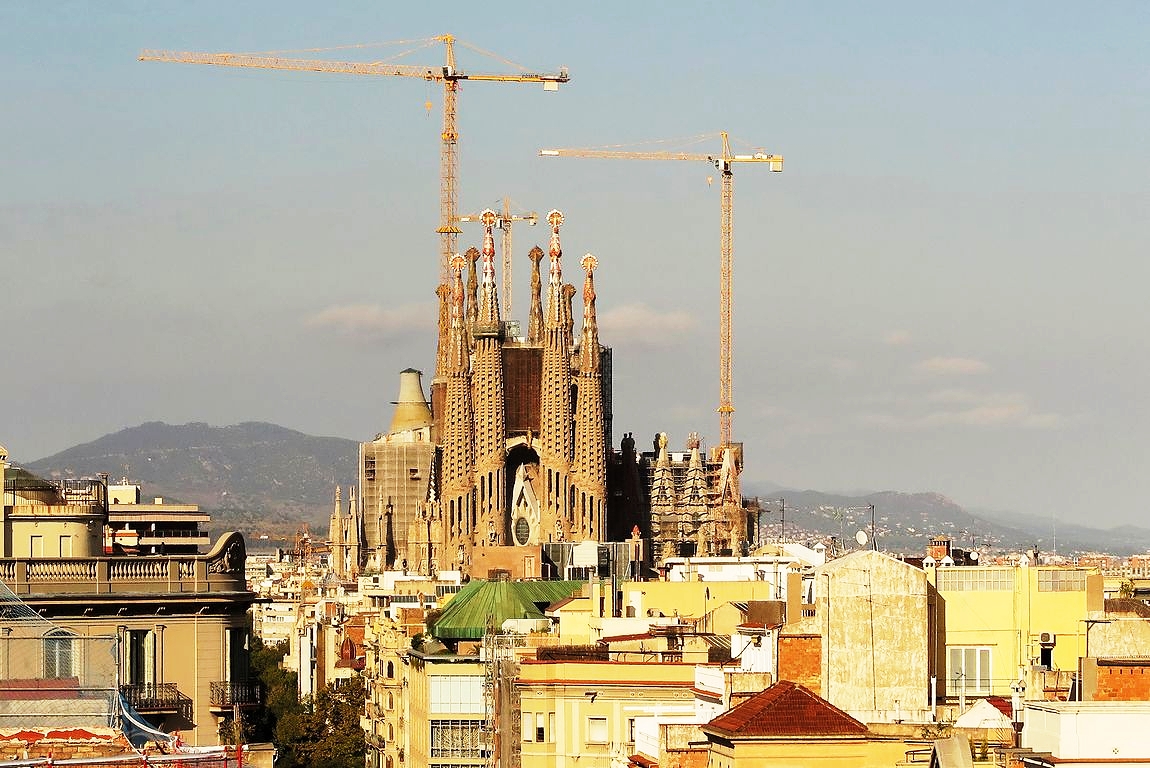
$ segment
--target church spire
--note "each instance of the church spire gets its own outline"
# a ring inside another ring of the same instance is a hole
[[[540,272],[540,263],[546,254],[537,246],[534,246],[528,255],[532,262],[531,281],[531,303],[529,312],[527,340],[531,343],[539,343],[542,339],[544,330],[543,313],[541,296],[542,284]]]
[[[547,220],[552,228],[549,250],[550,265],[548,287],[548,297],[546,330],[550,331],[554,328],[561,328],[565,329],[570,326],[569,309],[570,305],[564,293],[563,286],[561,261],[562,251],[559,231],[564,221],[563,214],[557,210],[552,210],[548,215]]]
[[[584,305],[582,337],[580,351],[580,373],[598,372],[600,367],[600,359],[598,337],[596,307],[596,295],[594,285],[594,271],[597,267],[598,262],[595,256],[588,252],[581,261],[581,265],[586,272],[583,290],[583,297]]]
[[[597,259],[589,253],[580,262],[586,272],[583,291],[584,307],[582,337],[579,349],[579,371],[576,380],[577,399],[575,412],[574,455],[573,467],[578,494],[578,502],[572,514],[580,534],[596,540],[604,540],[606,531],[606,461],[607,451],[603,389],[600,361],[601,349],[598,340],[593,273],[597,265]]]
[[[481,220],[484,226],[484,233],[482,255],[483,265],[478,314],[474,331],[475,335],[498,335],[501,329],[499,301],[495,281],[495,251],[493,233],[496,217],[492,209],[482,211]]]
[[[456,254],[451,263],[454,276],[454,283],[451,298],[449,339],[446,369],[448,373],[465,373],[469,371],[469,357],[467,325],[464,304],[464,291],[462,279],[462,271],[465,264],[465,258]]]

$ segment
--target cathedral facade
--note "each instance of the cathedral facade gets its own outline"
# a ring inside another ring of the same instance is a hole
[[[428,575],[447,569],[467,572],[476,548],[538,545],[551,542],[607,539],[607,484],[611,429],[610,350],[599,343],[594,280],[597,260],[589,254],[582,259],[582,319],[576,335],[573,299],[580,291],[564,281],[561,240],[562,214],[554,210],[546,217],[552,233],[547,254],[537,247],[531,250],[531,303],[526,333],[520,336],[518,324],[501,318],[495,270],[494,214],[484,216],[483,246],[453,260],[450,285],[439,286],[438,347],[429,403],[425,397],[420,373],[410,368],[401,374],[399,399],[389,431],[360,446],[358,491],[349,488],[346,508],[338,488],[330,528],[333,568],[348,578],[364,570],[399,569]],[[540,266],[548,259],[546,285]]]
[[[477,548],[533,546],[562,542],[644,540],[648,564],[668,556],[742,554],[751,528],[739,488],[742,444],[704,448],[697,434],[691,433],[684,452],[669,450],[665,433],[655,435],[654,452],[639,452],[630,432],[623,437],[620,451],[612,451],[611,350],[600,343],[596,310],[595,256],[582,258],[581,323],[576,331],[576,286],[565,282],[560,232],[564,216],[553,210],[546,219],[551,231],[548,251],[531,249],[530,308],[525,329],[501,315],[496,282],[493,212],[483,214],[483,246],[453,259],[450,283],[438,286],[438,337],[435,373],[427,396],[419,370],[403,370],[390,429],[359,446],[358,483],[343,495],[337,487],[330,523],[331,563],[339,577],[390,570],[429,575],[445,571],[469,572]]]

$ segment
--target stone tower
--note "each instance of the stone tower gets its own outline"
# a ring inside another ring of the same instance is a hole
[[[608,470],[610,423],[610,350],[600,344],[596,312],[595,257],[584,258],[582,329],[575,339],[572,301],[580,292],[562,280],[561,212],[550,212],[550,242],[547,254],[537,247],[531,249],[531,301],[525,336],[518,336],[519,323],[502,318],[496,282],[493,212],[483,212],[483,245],[452,260],[451,285],[438,286],[438,342],[428,408],[416,371],[406,370],[391,429],[360,449],[361,521],[366,530],[358,550],[361,567],[425,573],[453,569],[468,572],[476,547],[535,545],[565,540],[605,540],[607,528]],[[333,524],[333,549],[350,558],[352,536]],[[550,258],[546,285],[541,278],[540,261]]]

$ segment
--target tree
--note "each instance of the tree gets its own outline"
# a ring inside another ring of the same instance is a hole
[[[250,655],[251,670],[263,685],[264,697],[262,706],[245,717],[244,736],[246,741],[273,741],[278,751],[277,768],[363,768],[366,750],[365,736],[359,723],[364,709],[366,689],[362,679],[357,677],[325,687],[312,697],[300,701],[296,673],[283,669],[281,664],[288,651],[287,642],[270,647],[253,637]]]
[[[360,724],[360,718],[364,710],[366,691],[362,678],[356,677],[344,681],[337,687],[330,684],[315,695],[311,711],[301,718],[302,739],[293,745],[295,756],[302,765],[330,768],[360,768],[364,765],[366,749],[365,736]]]

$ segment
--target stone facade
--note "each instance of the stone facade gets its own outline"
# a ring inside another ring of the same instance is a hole
[[[578,291],[562,280],[561,214],[555,210],[547,217],[551,230],[547,283],[540,278],[541,249],[532,250],[532,297],[527,336],[518,336],[518,324],[501,318],[494,262],[493,217],[486,217],[482,252],[474,248],[452,262],[451,285],[440,286],[437,364],[428,404],[414,371],[406,371],[396,418],[389,432],[360,447],[360,498],[349,498],[346,510],[338,497],[331,521],[332,561],[342,577],[364,571],[394,569],[429,575],[443,571],[472,572],[477,550],[490,547],[533,546],[555,541],[606,540],[610,427],[610,351],[599,343],[593,277],[595,257],[584,258],[583,319],[579,337],[575,336],[571,301]]]

